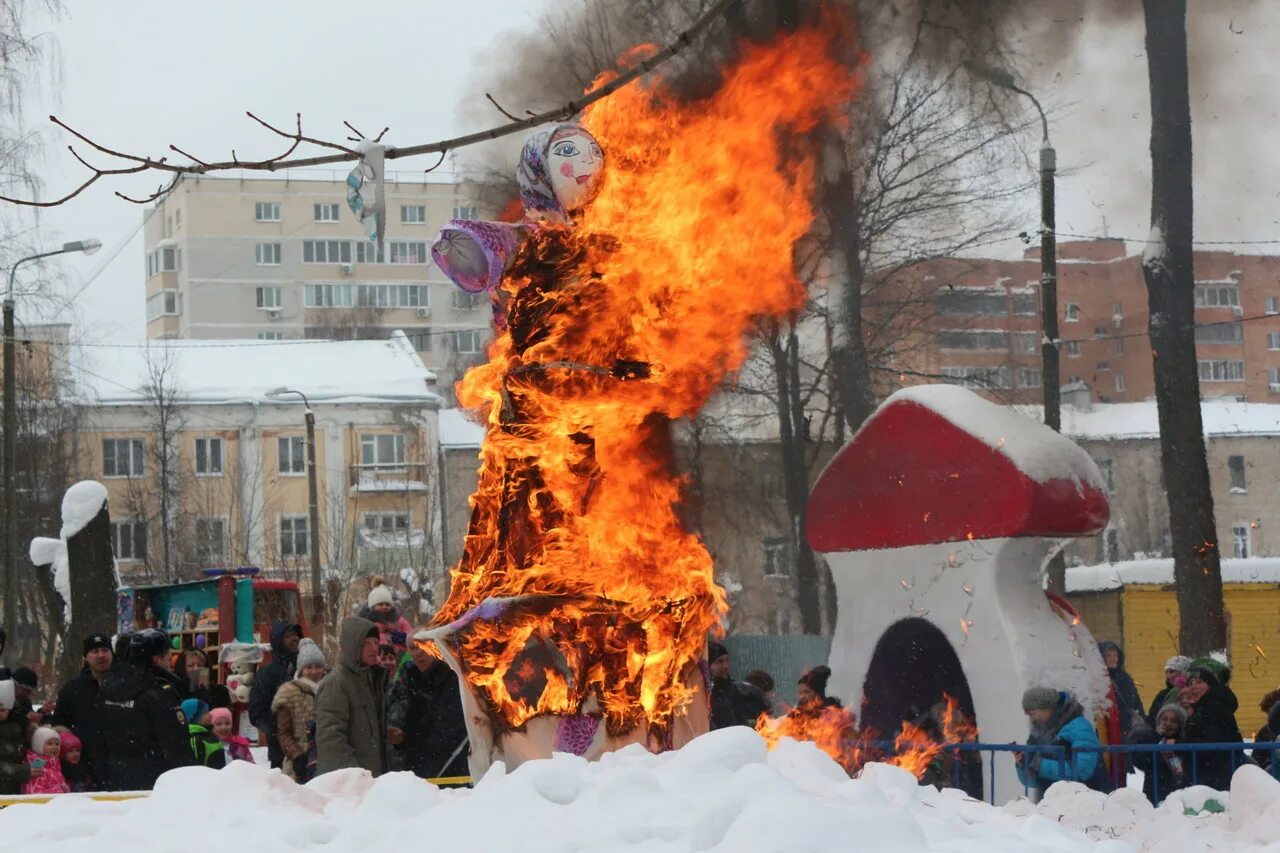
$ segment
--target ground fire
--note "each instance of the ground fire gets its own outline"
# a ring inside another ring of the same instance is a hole
[[[807,289],[793,269],[793,245],[811,229],[815,163],[807,137],[822,124],[838,121],[857,84],[848,66],[833,56],[842,28],[829,26],[796,31],[767,46],[747,48],[713,95],[690,103],[661,84],[632,86],[594,105],[582,119],[587,132],[568,124],[552,130],[542,155],[527,148],[521,169],[545,170],[549,152],[608,161],[604,179],[590,203],[566,216],[544,215],[493,238],[512,250],[496,292],[501,328],[485,364],[471,370],[457,388],[462,404],[480,412],[487,426],[470,526],[434,636],[501,738],[544,715],[579,722],[578,742],[600,729],[619,742],[642,741],[654,750],[673,747],[707,727],[701,659],[726,604],[705,545],[680,524],[681,480],[672,466],[670,422],[699,412],[720,382],[743,363],[754,323],[802,307]]]

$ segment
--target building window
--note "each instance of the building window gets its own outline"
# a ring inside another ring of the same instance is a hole
[[[1104,543],[1105,559],[1107,563],[1114,564],[1120,561],[1120,552],[1118,536],[1118,531],[1114,528],[1107,528],[1104,532]]]
[[[455,206],[453,209],[453,219],[464,220],[474,220],[478,218],[478,208],[474,206]]]
[[[257,340],[264,341],[277,341],[284,340],[284,336],[282,332],[276,331],[261,331],[257,333]]]
[[[1238,523],[1232,526],[1233,556],[1237,559],[1245,559],[1251,556],[1251,529],[1249,525],[1244,523]]]
[[[195,524],[196,555],[197,561],[207,566],[223,564],[227,562],[228,541],[227,536],[227,523],[225,518],[197,518]]]
[[[255,263],[260,266],[275,265],[281,265],[282,249],[280,243],[258,243],[255,247]]]
[[[452,307],[454,310],[465,311],[473,310],[480,306],[483,301],[488,301],[489,297],[484,294],[469,293],[460,289],[454,288],[452,291]]]
[[[313,204],[314,217],[314,221],[319,222],[337,222],[339,219],[339,204]]]
[[[1115,388],[1116,392],[1126,392],[1126,382],[1124,376],[1118,373],[1115,377]]]
[[[1280,314],[1280,296],[1268,296],[1265,300],[1265,314],[1272,315]]]
[[[421,328],[417,329],[403,329],[407,339],[414,348],[416,352],[423,353],[431,351],[431,346],[432,332],[430,328]]]
[[[141,477],[144,472],[144,464],[143,441],[138,439],[103,439],[103,477]]]
[[[423,241],[392,241],[387,244],[389,251],[389,264],[424,264],[428,262],[429,256],[427,249],[427,243]]]
[[[947,315],[982,316],[1005,316],[1008,312],[1008,297],[1004,290],[950,287],[937,293],[937,309],[939,313]]]
[[[182,226],[182,210],[178,208],[175,212],[175,229],[180,229]]]
[[[162,272],[176,272],[180,269],[181,254],[180,250],[171,246],[158,249],[147,255],[147,279]]]
[[[401,205],[400,209],[401,215],[401,222],[404,224],[423,224],[426,222],[425,209],[425,205]]]
[[[424,308],[429,306],[429,291],[427,285],[372,284],[368,285],[361,284],[356,287],[356,305],[360,307],[404,308]]]
[[[356,263],[362,264],[385,263],[385,254],[383,249],[374,242],[368,241],[360,241],[356,243],[356,249],[355,253]]]
[[[1267,336],[1268,346],[1268,350],[1280,350],[1280,332],[1269,332]]]
[[[1077,341],[1065,341],[1064,346],[1065,354],[1071,358],[1076,358],[1080,357],[1081,353],[1080,343]]]
[[[146,305],[148,322],[162,316],[178,315],[180,302],[179,291],[171,289],[167,289],[148,297]]]
[[[1238,285],[1230,284],[1196,284],[1194,291],[1194,303],[1196,307],[1236,307],[1240,306]]]
[[[454,346],[455,352],[462,354],[471,354],[481,352],[480,332],[477,330],[463,330],[454,333]]]
[[[764,574],[769,577],[789,577],[792,573],[791,547],[788,539],[780,537],[766,538],[763,543],[764,553]]]
[[[940,374],[953,384],[958,384],[966,387],[1010,389],[1010,370],[1006,367],[943,367]]]
[[[111,523],[110,527],[113,552],[117,560],[124,562],[144,562],[147,557],[147,521],[126,520]]]
[[[1280,392],[1280,367],[1273,367],[1268,370],[1269,389],[1273,392]]]
[[[370,512],[363,515],[363,526],[366,530],[386,534],[407,533],[410,528],[410,517],[408,513],[385,512]]]
[[[303,263],[351,263],[352,258],[351,243],[346,241],[327,240],[303,240]]]
[[[280,516],[280,552],[282,556],[307,556],[309,552],[308,521],[307,516]]]
[[[361,435],[361,460],[363,465],[403,465],[405,461],[404,446],[404,436],[400,434]]]
[[[280,310],[282,302],[281,286],[261,286],[256,288],[256,307],[260,309],[273,310]]]
[[[1244,493],[1247,489],[1245,465],[1245,457],[1241,455],[1232,455],[1228,457],[1228,466],[1231,492],[1236,493]]]
[[[1037,316],[1039,312],[1038,299],[1037,295],[1033,289],[1029,288],[1012,291],[1012,303],[1013,313],[1018,316]]]
[[[1022,388],[1037,388],[1041,387],[1042,379],[1042,374],[1040,368],[1024,367],[1018,367],[1018,386]]]
[[[306,473],[306,449],[304,437],[300,436],[278,437],[278,472],[285,475],[302,475]]]
[[[1007,351],[1009,346],[1009,333],[1001,330],[976,331],[946,330],[939,333],[939,347],[944,349],[981,350]]]
[[[211,476],[217,476],[223,474],[223,444],[221,438],[197,438],[195,443],[196,457],[196,475]]]
[[[1239,322],[1233,323],[1217,323],[1209,325],[1203,325],[1195,327],[1195,341],[1199,344],[1239,344],[1243,341],[1242,326]]]
[[[1078,322],[1080,318],[1080,312],[1078,303],[1067,302],[1065,306],[1064,313],[1064,321],[1070,323]]]
[[[1244,377],[1244,362],[1240,360],[1199,360],[1198,365],[1199,377],[1202,382],[1220,382],[1243,381]]]
[[[1118,337],[1114,339],[1114,354],[1119,355],[1123,355],[1125,351],[1125,347],[1124,338]]]
[[[1097,363],[1096,370],[1099,372],[1107,372],[1111,370],[1110,366],[1109,361],[1100,361]]]
[[[1102,475],[1108,495],[1116,495],[1116,478],[1115,463],[1114,459],[1108,458],[1099,458],[1094,460]]]
[[[304,286],[304,307],[309,308],[340,308],[352,306],[352,285],[321,284],[315,285],[309,284]]]
[[[1039,353],[1040,349],[1040,336],[1036,333],[1018,333],[1015,335],[1017,350],[1018,353],[1024,355],[1035,355]]]
[[[279,222],[281,219],[281,208],[279,203],[275,202],[257,202],[255,205],[255,220],[259,222]]]

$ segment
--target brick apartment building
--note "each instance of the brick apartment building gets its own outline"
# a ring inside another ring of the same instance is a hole
[[[1039,249],[1018,260],[948,258],[925,262],[894,273],[884,289],[900,307],[908,298],[921,306],[912,328],[894,332],[902,340],[883,391],[902,385],[947,379],[989,391],[997,399],[1012,402],[1038,402],[1041,396],[1039,294]],[[1061,384],[1085,381],[1100,402],[1138,402],[1154,395],[1151,354],[1147,334],[1149,315],[1140,255],[1126,254],[1124,241],[1110,239],[1059,244],[1059,316],[1061,348]],[[1202,395],[1207,398],[1229,397],[1256,402],[1280,402],[1280,257],[1199,251],[1195,254],[1197,339]]]

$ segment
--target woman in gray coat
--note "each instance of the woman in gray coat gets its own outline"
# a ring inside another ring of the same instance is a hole
[[[337,666],[319,684],[316,703],[317,774],[350,767],[360,767],[377,776],[388,770],[386,698],[386,672],[379,664],[379,632],[375,623],[360,617],[351,617],[343,621]]]

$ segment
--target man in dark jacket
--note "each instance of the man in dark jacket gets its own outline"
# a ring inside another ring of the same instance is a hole
[[[372,621],[359,617],[350,617],[343,622],[340,634],[340,647],[337,666],[322,681],[317,692],[316,709],[316,733],[318,752],[317,774],[350,767],[361,767],[377,777],[388,770],[386,695],[387,673],[379,664],[379,630]]]
[[[294,677],[299,645],[303,632],[300,625],[277,621],[270,629],[270,641],[272,649],[272,661],[256,671],[252,685],[248,708],[251,724],[267,736],[269,765],[274,768],[281,768],[284,758],[283,752],[274,733],[272,703],[279,688]]]
[[[461,700],[461,692],[457,677],[449,667],[410,642],[408,648],[412,663],[402,668],[392,688],[388,711],[389,739],[394,744],[393,759],[399,769],[409,770],[422,779],[468,775],[468,739]]]
[[[1188,673],[1187,694],[1192,700],[1191,712],[1186,723],[1185,740],[1190,743],[1241,743],[1243,739],[1235,717],[1235,712],[1238,708],[1238,699],[1210,668],[1194,666]],[[1197,783],[1223,791],[1229,790],[1233,766],[1233,756],[1227,752],[1201,752],[1191,754],[1188,759],[1196,764],[1193,777]],[[1234,757],[1234,763],[1237,767],[1245,758],[1243,751]]]
[[[51,723],[56,729],[74,731],[82,743],[81,763],[86,767],[86,775],[98,785],[105,783],[106,765],[105,741],[102,735],[99,693],[101,681],[113,665],[114,657],[110,637],[98,633],[87,636],[83,642],[83,666],[80,673],[68,680],[59,690]]]
[[[712,730],[738,725],[754,727],[759,716],[768,712],[769,707],[762,691],[752,685],[732,680],[730,672],[730,659],[728,649],[720,643],[713,642],[709,644],[708,658],[712,684],[710,699],[710,726]]]
[[[99,690],[101,731],[106,747],[106,787],[111,790],[150,790],[160,775],[171,769],[192,764],[193,760],[186,724],[180,708],[180,697],[156,662],[168,656],[170,642],[163,631],[147,629],[132,636],[128,658],[124,663],[113,666],[103,679]]]
[[[1133,680],[1124,668],[1124,652],[1115,642],[1104,641],[1097,645],[1104,660],[1116,695],[1120,727],[1123,735],[1127,737],[1135,722],[1143,722],[1144,704]]]

